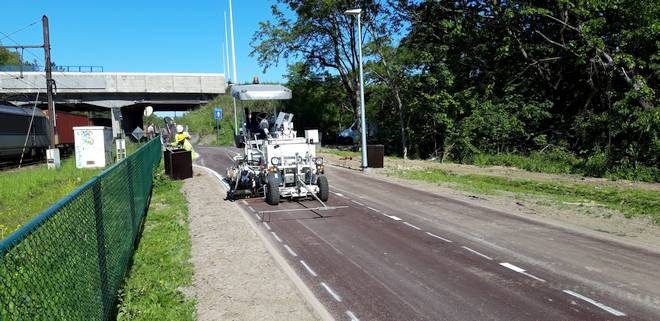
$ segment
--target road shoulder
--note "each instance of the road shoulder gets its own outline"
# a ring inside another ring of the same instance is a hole
[[[216,179],[204,170],[196,168],[194,177],[185,181],[183,189],[187,199],[189,208],[190,232],[192,243],[192,262],[194,266],[194,292],[197,299],[197,320],[313,320],[317,319],[293,283],[270,254],[266,246],[242,214],[240,209],[236,203],[224,201],[225,191],[221,190]]]

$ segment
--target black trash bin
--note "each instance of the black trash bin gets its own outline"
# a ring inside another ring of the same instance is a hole
[[[192,165],[192,161],[191,152],[184,149],[176,149],[171,151],[170,161],[171,163],[171,173],[170,177],[177,180],[189,178],[193,177]]]
[[[367,166],[370,168],[384,168],[384,145],[367,145]]]
[[[170,177],[172,176],[171,159],[171,150],[168,148],[167,147],[163,153],[164,169],[166,175]]]

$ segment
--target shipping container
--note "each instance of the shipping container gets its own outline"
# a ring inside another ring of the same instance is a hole
[[[88,117],[80,115],[60,111],[56,111],[57,118],[56,119],[56,130],[58,134],[58,145],[71,145],[75,144],[73,127],[79,127],[88,126],[92,125]],[[47,117],[49,117],[49,113],[47,110],[46,113]]]

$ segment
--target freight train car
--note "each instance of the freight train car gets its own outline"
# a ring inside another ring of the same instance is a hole
[[[29,157],[43,157],[50,142],[48,120],[39,109],[34,110],[34,118],[32,120],[33,113],[33,108],[22,108],[4,104],[0,104],[0,159],[19,159],[25,144],[25,155]],[[32,125],[30,130],[30,123],[32,121]]]
[[[62,153],[67,154],[72,151],[74,144],[74,134],[73,127],[89,126],[93,124],[88,117],[61,111],[56,111],[57,118],[56,119],[56,129],[58,136],[57,148],[60,148]],[[49,117],[49,113],[47,110],[45,113],[47,117]]]

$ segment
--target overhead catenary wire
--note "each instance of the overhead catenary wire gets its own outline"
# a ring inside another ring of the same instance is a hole
[[[15,34],[23,31],[42,21],[39,19],[31,23],[26,26],[8,34],[7,34],[0,32],[1,33],[6,36],[4,38],[0,38],[0,42],[6,39]]]

